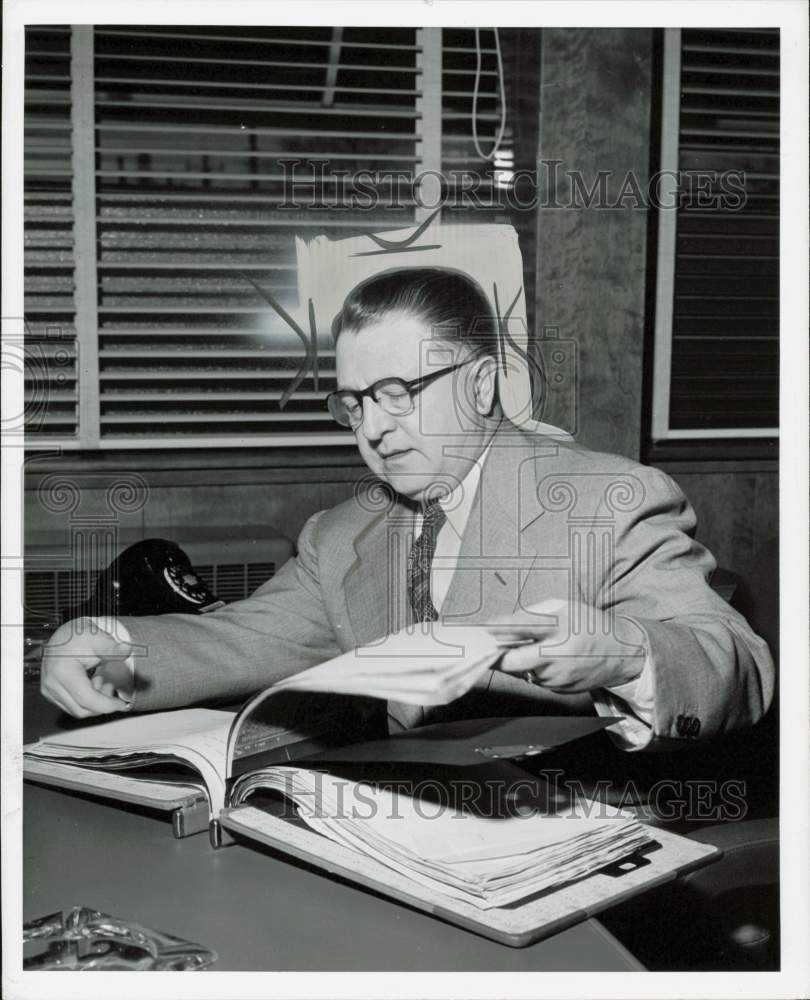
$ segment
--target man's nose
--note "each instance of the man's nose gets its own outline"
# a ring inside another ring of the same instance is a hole
[[[390,431],[395,425],[395,418],[389,414],[372,398],[368,396],[363,399],[363,414],[362,431],[368,440],[379,440],[386,431]]]

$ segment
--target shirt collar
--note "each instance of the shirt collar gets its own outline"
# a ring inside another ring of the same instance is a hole
[[[491,446],[491,440],[473,463],[465,476],[452,492],[439,499],[439,503],[445,512],[447,521],[459,538],[462,537],[479,487],[483,466]]]

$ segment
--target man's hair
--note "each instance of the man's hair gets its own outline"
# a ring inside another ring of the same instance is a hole
[[[419,320],[432,330],[434,337],[453,343],[464,342],[477,354],[488,354],[497,359],[499,355],[498,332],[496,317],[482,288],[474,279],[461,272],[437,267],[417,267],[396,269],[376,274],[358,285],[350,292],[332,325],[334,341],[345,331],[356,333],[394,313],[405,313]]]

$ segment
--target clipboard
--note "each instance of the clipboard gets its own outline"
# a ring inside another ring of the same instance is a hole
[[[722,850],[663,830],[655,829],[655,844],[646,853],[629,858],[578,881],[572,882],[514,905],[484,910],[423,886],[376,861],[316,833],[301,825],[248,804],[223,810],[219,820],[230,836],[251,846],[259,845],[277,855],[305,864],[330,877],[356,885],[359,891],[370,891],[512,948],[526,947],[589,918],[614,905],[721,858]]]
[[[429,764],[461,767],[478,765],[484,762],[534,756],[554,750],[563,745],[602,730],[622,720],[622,716],[525,716],[500,718],[468,719],[423,726],[384,739],[353,744],[307,755],[304,759],[307,765],[325,761],[333,763],[370,762]]]

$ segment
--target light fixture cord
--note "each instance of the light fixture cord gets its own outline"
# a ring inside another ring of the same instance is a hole
[[[484,153],[479,143],[477,127],[478,98],[481,73],[482,54],[480,40],[480,29],[476,27],[475,32],[476,58],[476,70],[473,95],[472,116],[472,138],[477,153],[483,160],[489,160],[495,157],[500,147],[505,130],[506,122],[506,109],[503,64],[498,29],[494,28],[495,45],[497,61],[500,105],[500,128],[490,153]]]

